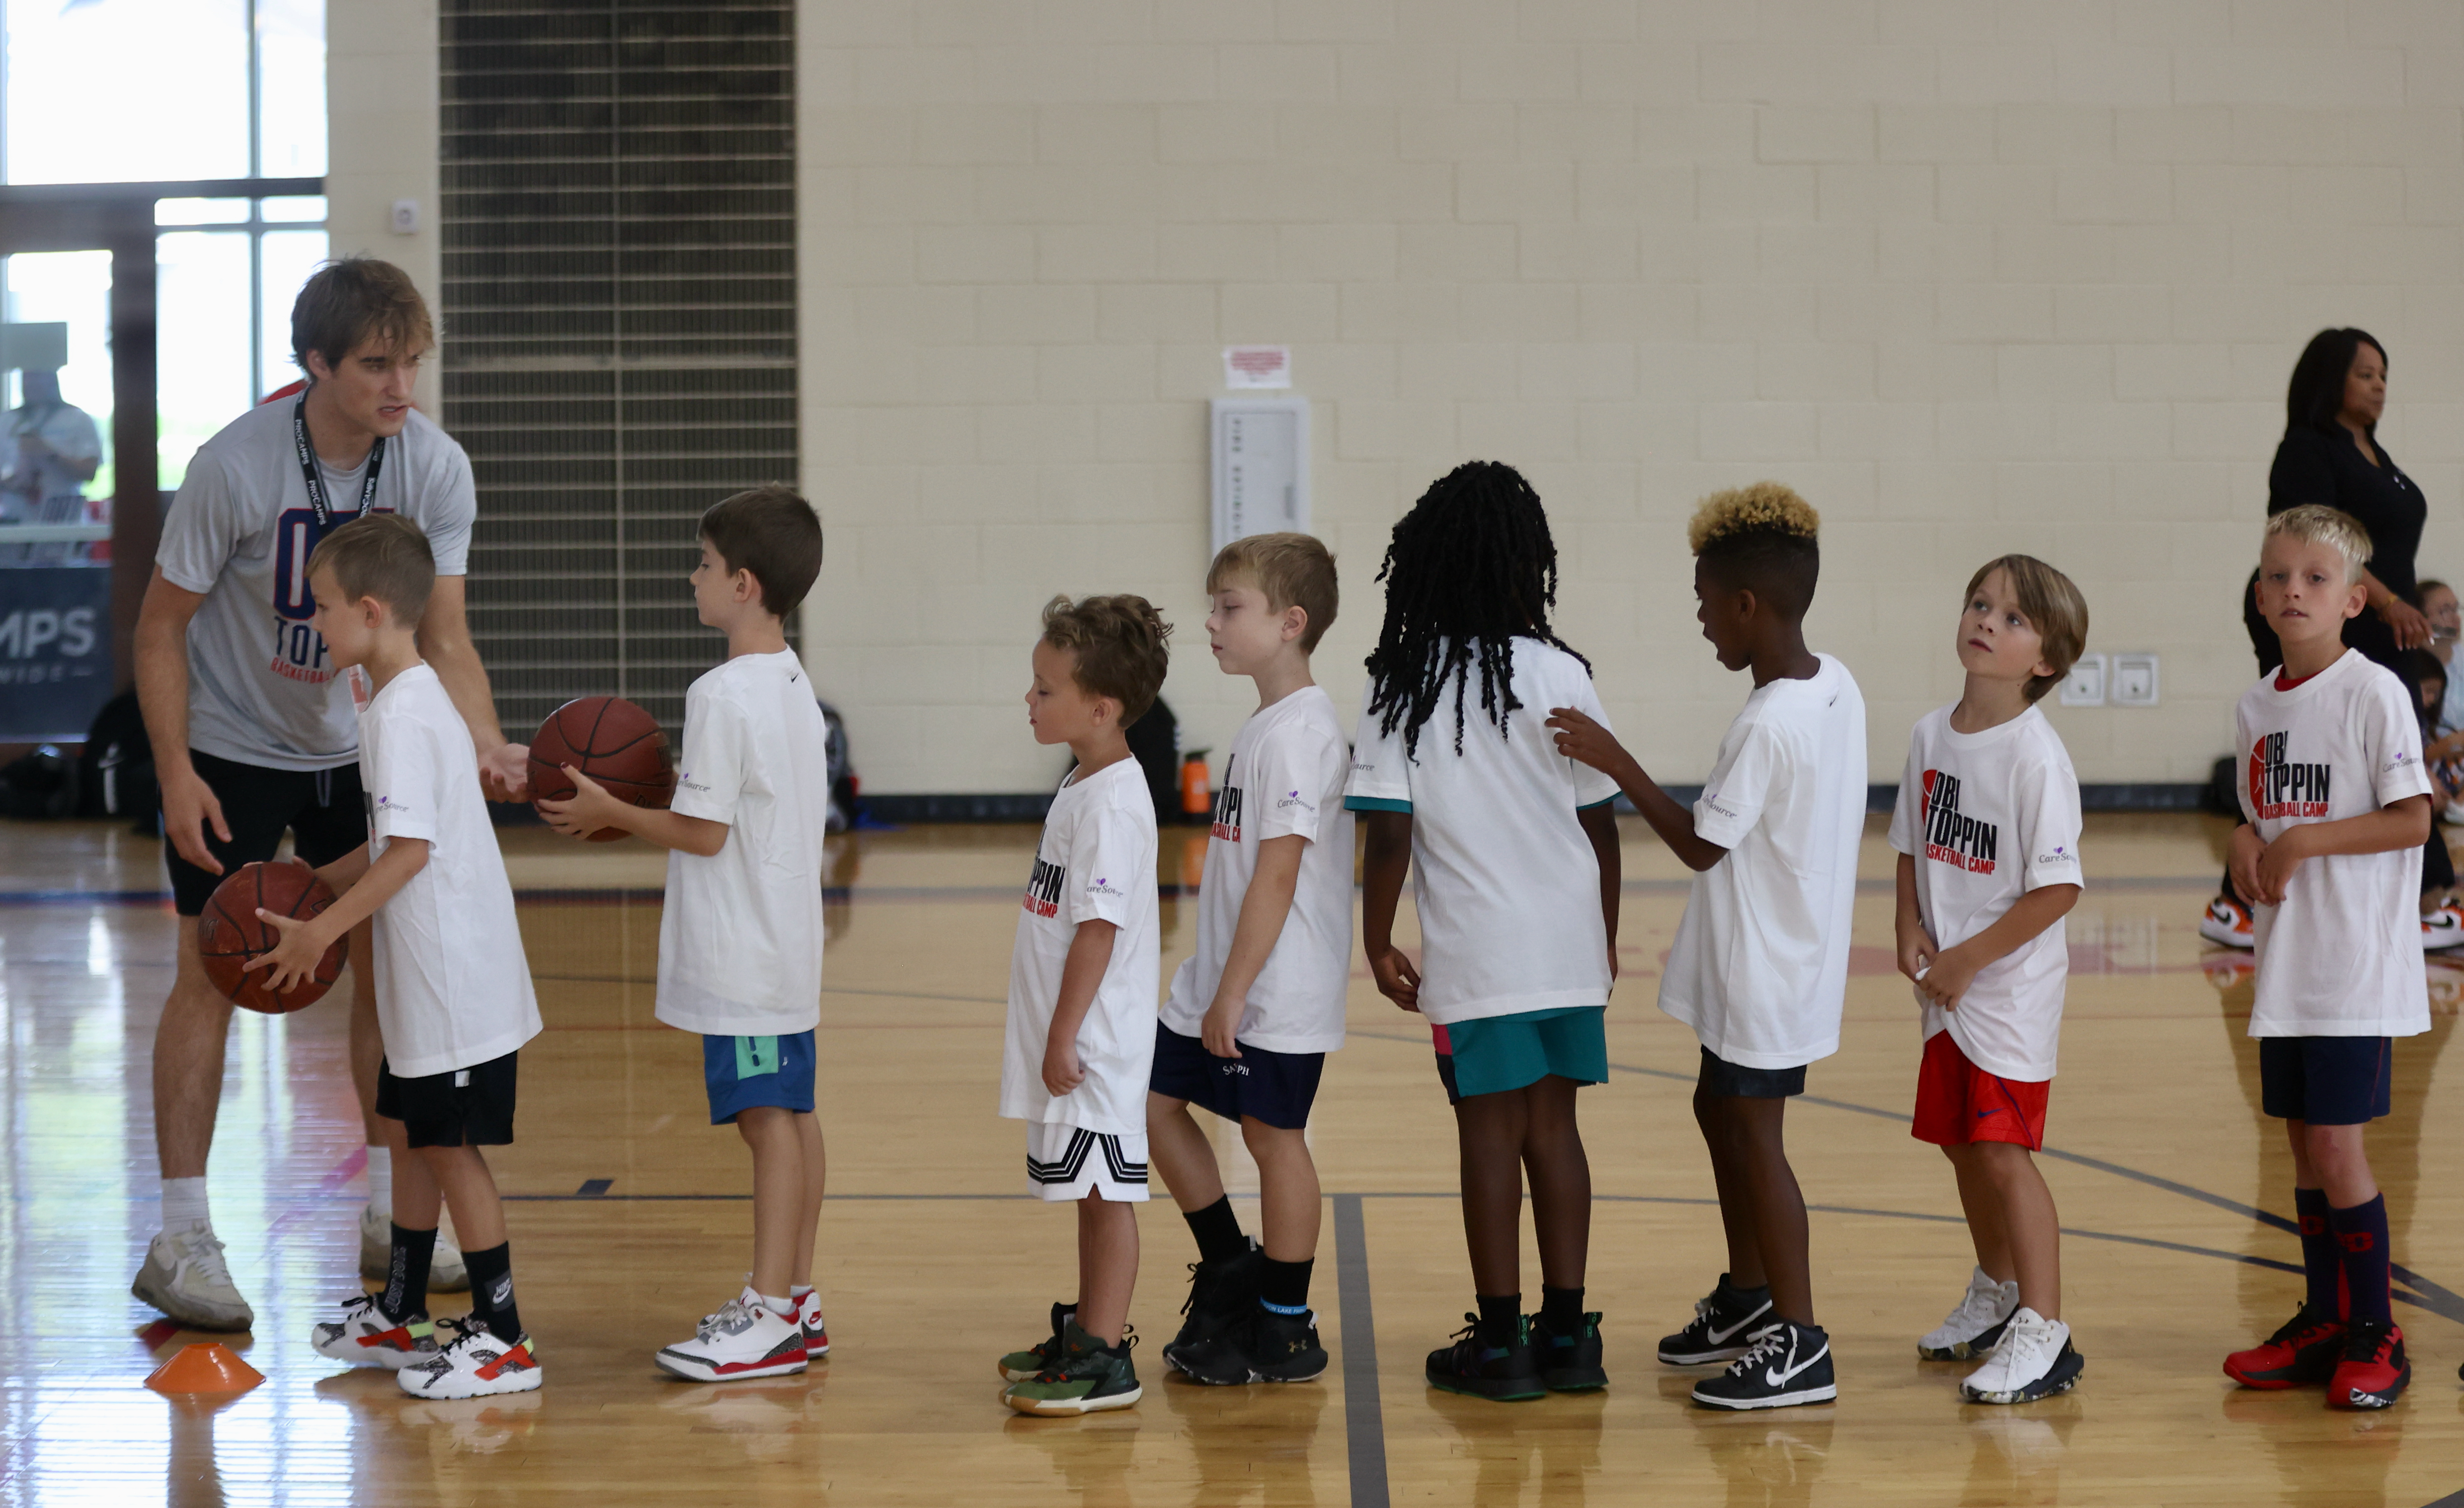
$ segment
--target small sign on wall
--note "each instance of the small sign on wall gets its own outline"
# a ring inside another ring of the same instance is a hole
[[[1287,389],[1291,387],[1289,348],[1280,346],[1232,346],[1224,349],[1225,386],[1231,389]]]
[[[1309,407],[1306,397],[1221,398],[1211,400],[1212,515],[1213,551],[1235,540],[1263,532],[1309,532]]]

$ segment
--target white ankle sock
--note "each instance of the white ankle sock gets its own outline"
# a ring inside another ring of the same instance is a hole
[[[763,1305],[775,1315],[783,1319],[791,1319],[795,1317],[798,1306],[794,1299],[775,1297],[768,1296],[759,1296]]]
[[[790,1297],[800,1302],[806,1296],[814,1291],[813,1286],[808,1284],[790,1285]]]
[[[162,1184],[162,1223],[164,1231],[170,1231],[193,1227],[210,1230],[210,1212],[206,1177],[200,1176],[191,1178],[163,1179]]]
[[[390,1220],[392,1209],[392,1172],[389,1146],[371,1144],[366,1147],[366,1168],[369,1187],[368,1208]]]

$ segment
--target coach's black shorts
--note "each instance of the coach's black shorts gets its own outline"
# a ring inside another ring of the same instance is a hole
[[[405,1123],[408,1147],[511,1144],[516,1105],[518,1052],[460,1070],[411,1078],[395,1077],[387,1062],[381,1061],[376,1098],[377,1114]]]
[[[357,762],[320,771],[282,770],[252,765],[191,750],[191,765],[216,797],[232,836],[228,844],[216,837],[209,822],[200,825],[209,852],[226,866],[224,875],[217,876],[186,861],[166,835],[165,848],[178,916],[197,918],[223,878],[247,863],[272,861],[286,829],[293,833],[297,855],[317,867],[343,857],[367,840],[367,821]]]
[[[1722,1097],[1767,1098],[1785,1098],[1804,1094],[1807,1069],[1804,1064],[1783,1069],[1759,1069],[1732,1063],[1702,1048],[1697,1091]]]
[[[2307,1036],[2261,1038],[2260,1064],[2263,1113],[2269,1117],[2326,1125],[2362,1124],[2391,1112],[2391,1038],[2385,1037]]]
[[[1281,1053],[1242,1044],[1240,1059],[1218,1058],[1207,1052],[1201,1039],[1178,1034],[1158,1022],[1151,1082],[1152,1092],[1199,1105],[1228,1120],[1254,1118],[1270,1126],[1286,1129],[1305,1129],[1323,1072],[1325,1054]]]

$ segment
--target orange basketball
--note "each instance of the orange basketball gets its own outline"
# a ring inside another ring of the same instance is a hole
[[[636,704],[619,698],[590,697],[570,701],[550,714],[530,744],[528,774],[533,800],[568,800],[577,790],[563,767],[570,765],[621,800],[641,809],[667,809],[676,781],[665,736],[654,719]],[[591,841],[612,841],[627,835],[615,829],[602,829],[590,835]]]
[[[347,938],[338,938],[319,961],[313,976],[277,994],[267,986],[268,970],[246,971],[244,965],[279,943],[278,930],[255,915],[258,909],[303,920],[317,916],[337,900],[335,892],[303,864],[286,863],[249,863],[220,882],[199,919],[199,945],[208,976],[222,994],[243,1008],[275,1014],[297,1011],[320,1000],[339,976],[347,958]]]

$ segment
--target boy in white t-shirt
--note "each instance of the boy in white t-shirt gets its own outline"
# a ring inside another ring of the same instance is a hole
[[[1918,721],[1889,832],[1897,859],[1896,943],[1899,968],[1914,982],[1925,1041],[1911,1135],[1940,1146],[1952,1164],[1977,1261],[1964,1298],[1917,1347],[1925,1360],[1990,1358],[1962,1386],[1969,1403],[2028,1403],[2073,1387],[2084,1365],[2060,1317],[2059,1226],[2054,1200],[2030,1154],[2041,1148],[2068,972],[2064,920],[2081,890],[2079,786],[2063,743],[2035,703],[2064,678],[2083,649],[2089,614],[2069,578],[2034,557],[2012,554],[1988,563],[1970,578],[1954,638],[1966,683],[1961,699]]]
[[[2308,1294],[2302,1308],[2263,1344],[2229,1355],[2223,1370],[2248,1387],[2278,1389],[2325,1381],[2329,1407],[2377,1409],[2393,1404],[2410,1379],[2403,1334],[2391,1319],[2387,1213],[2364,1147],[2367,1121],[2391,1112],[2391,1039],[2431,1030],[2416,906],[2432,802],[2411,695],[2398,678],[2341,643],[2343,624],[2363,610],[2370,538],[2355,519],[2321,505],[2300,505],[2270,517],[2263,539],[2256,607],[2280,638],[2285,664],[2244,694],[2236,707],[2237,748],[2248,752],[2240,794],[2245,820],[2230,840],[2234,884],[2255,902],[2255,994],[2249,1033],[2259,1039],[2263,1112],[2286,1120]]]
[[[801,1372],[829,1347],[812,1268],[825,1180],[825,1147],[815,1112],[815,1044],[824,939],[821,876],[828,797],[825,720],[783,627],[816,581],[825,555],[822,526],[808,501],[781,486],[741,492],[708,508],[698,522],[700,560],[689,576],[700,623],[726,633],[728,657],[689,688],[677,785],[668,810],[645,809],[618,800],[577,770],[572,799],[538,804],[556,830],[576,836],[613,827],[671,850],[660,937],[656,1019],[700,1035],[711,1124],[735,1124],[754,1163],[753,1267],[742,1292],[702,1320],[695,1334],[654,1354],[660,1368],[692,1381],[715,1382]]]
[[[1702,796],[1690,810],[1672,800],[1612,738],[1577,709],[1558,709],[1559,748],[1611,775],[1696,877],[1661,985],[1660,1009],[1695,1028],[1703,1047],[1694,1107],[1713,1163],[1730,1264],[1687,1328],[1661,1341],[1658,1356],[1671,1365],[1729,1361],[1729,1369],[1692,1389],[1696,1403],[1738,1410],[1824,1402],[1837,1396],[1827,1333],[1813,1320],[1807,1210],[1782,1140],[1785,1099],[1804,1091],[1806,1065],[1837,1051],[1844,999],[1857,858],[1866,796],[1864,710],[1858,685],[1838,659],[1808,651],[1801,627],[1818,577],[1817,514],[1791,489],[1770,481],[1707,497],[1690,522],[1699,620],[1724,669],[1751,671],[1755,688],[1725,735]]]
[[[1309,655],[1337,610],[1338,582],[1332,556],[1311,536],[1283,532],[1241,539],[1220,551],[1208,574],[1210,648],[1224,674],[1251,676],[1261,699],[1227,753],[1197,899],[1197,951],[1177,970],[1157,1025],[1147,1117],[1152,1155],[1199,1246],[1184,1326],[1163,1354],[1168,1364],[1201,1384],[1310,1380],[1329,1364],[1307,1300],[1320,1222],[1321,1191],[1305,1135],[1327,1053],[1343,1046],[1352,931],[1353,822],[1340,807],[1349,765],[1348,737],[1329,696],[1312,681]],[[1243,1236],[1208,1140],[1189,1113],[1193,1103],[1237,1124],[1259,1168],[1264,1249]]]
[[[361,920],[374,917],[372,970],[385,1055],[378,1074],[377,1113],[404,1121],[411,1159],[396,1172],[388,1280],[382,1295],[353,1297],[310,1337],[320,1355],[395,1369],[401,1389],[417,1397],[452,1399],[537,1389],[543,1373],[517,1316],[502,1205],[480,1147],[512,1142],[519,1048],[541,1030],[509,881],[470,754],[470,732],[435,673],[419,656],[415,634],[435,580],[433,554],[420,526],[399,514],[373,514],[337,528],[310,555],[306,576],[316,602],[312,621],[338,667],[355,670],[371,687],[360,719],[363,786],[369,808],[370,842],[318,872],[342,895],[323,912],[304,921],[258,911],[282,936],[278,945],[253,962],[275,989],[311,973],[327,948]],[[426,1287],[441,1201],[451,1208],[464,1245],[473,1300],[469,1319],[428,1322]]]
[[[1053,1304],[1049,1339],[999,1360],[1005,1404],[1023,1414],[1071,1415],[1130,1407],[1139,1398],[1127,1319],[1140,1251],[1133,1205],[1148,1199],[1147,1099],[1155,1049],[1160,942],[1155,801],[1123,733],[1153,706],[1167,673],[1169,627],[1143,597],[1055,598],[1045,606],[1025,702],[1037,743],[1067,744],[1076,762],[1047,813],[1024,893],[1013,948],[999,1114],[1026,1121],[1029,1187],[1044,1201],[1078,1203],[1079,1290],[1075,1301]]]

